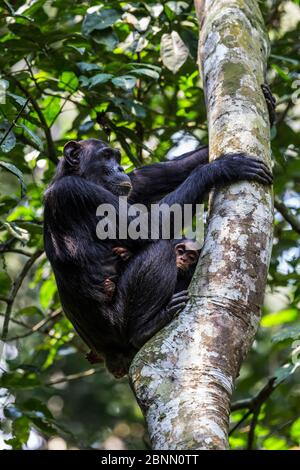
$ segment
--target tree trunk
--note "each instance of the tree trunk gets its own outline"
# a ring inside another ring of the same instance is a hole
[[[210,217],[205,241],[195,275],[190,288],[191,299],[184,311],[170,324],[149,341],[135,358],[130,370],[131,384],[145,416],[153,449],[224,449],[228,447],[228,432],[231,395],[241,364],[251,346],[259,321],[271,251],[273,211],[270,188],[254,183],[241,182],[214,192],[210,199]],[[207,106],[211,160],[226,152],[244,152],[259,157],[270,164],[270,144],[268,112],[261,88],[264,81],[265,69],[268,52],[268,42],[257,0],[194,0],[201,30],[199,42],[199,54]]]

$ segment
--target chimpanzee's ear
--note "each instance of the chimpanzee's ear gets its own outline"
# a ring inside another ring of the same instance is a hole
[[[80,155],[79,157],[80,151],[80,146],[79,142],[74,141],[70,141],[65,144],[63,152],[64,152],[64,157],[67,163],[71,166],[77,166],[79,163]]]

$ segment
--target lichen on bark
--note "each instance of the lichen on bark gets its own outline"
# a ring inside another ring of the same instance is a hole
[[[270,189],[254,183],[241,182],[213,192],[210,198],[210,214],[207,232],[197,269],[190,288],[190,302],[180,315],[146,344],[133,361],[130,372],[131,384],[145,416],[153,449],[227,449],[230,402],[235,380],[242,362],[251,345],[258,325],[271,250],[272,232],[272,199]],[[267,108],[261,89],[264,79],[268,50],[268,42],[257,0],[194,0],[201,30],[199,41],[199,57],[206,98],[211,160],[226,152],[246,152],[270,163],[270,140]]]

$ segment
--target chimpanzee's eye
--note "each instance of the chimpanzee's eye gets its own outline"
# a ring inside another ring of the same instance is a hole
[[[116,149],[114,151],[115,158],[118,164],[119,163],[121,162],[121,154],[120,150]]]

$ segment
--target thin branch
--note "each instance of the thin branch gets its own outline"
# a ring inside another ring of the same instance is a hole
[[[100,371],[97,369],[96,369],[93,368],[86,371],[80,373],[74,374],[69,375],[52,381],[46,382],[45,381],[44,385],[51,386],[61,383],[68,382],[82,378],[90,376],[95,374]]]
[[[276,120],[276,127],[278,128],[282,123],[287,115],[289,111],[293,105],[293,102],[291,98],[290,98],[284,110],[278,117]]]
[[[232,405],[231,410],[233,411],[244,408],[248,408],[248,412],[246,412],[244,416],[238,421],[230,431],[229,434],[230,435],[253,413],[260,409],[263,403],[266,402],[275,389],[283,381],[277,381],[277,377],[271,377],[267,383],[257,395],[251,399],[239,401]]]
[[[30,252],[26,250],[14,248],[7,248],[7,249],[0,247],[0,253],[14,253],[23,255],[29,257],[31,257],[33,253]]]
[[[281,200],[277,197],[275,197],[274,201],[274,205],[276,209],[291,226],[299,235],[300,233],[300,222],[297,217],[293,215]]]
[[[4,320],[2,330],[2,338],[1,336],[2,341],[6,341],[8,330],[9,323],[13,305],[17,294],[27,274],[37,259],[43,254],[43,250],[39,250],[31,256],[27,261],[23,267],[19,275],[13,283],[11,289],[10,294],[7,300],[7,306],[5,312]]]
[[[24,322],[16,319],[14,318],[10,318],[10,322],[27,329],[28,330],[30,330],[30,335],[31,333],[31,329],[32,327],[28,325]],[[38,330],[35,332],[49,337],[52,339],[58,340],[61,338],[58,338],[54,335],[53,335],[46,331]],[[13,338],[7,338],[6,342],[14,341],[15,340],[20,339],[24,336],[21,335],[20,336]],[[0,317],[5,317],[5,313],[0,312]]]
[[[0,148],[16,124],[18,120],[22,114],[27,105],[29,101],[29,98],[27,98],[27,99],[21,108],[16,117],[12,122],[8,129],[2,138],[0,142]]]
[[[43,327],[51,321],[54,324],[58,317],[62,316],[62,311],[59,309],[51,313],[48,317],[47,317],[43,319],[31,327],[28,327],[29,331],[13,337],[7,338],[7,342],[11,341],[15,341],[29,336],[35,333],[35,332],[39,332]],[[52,338],[59,339],[55,335],[51,335]]]
[[[252,450],[253,448],[255,436],[255,429],[258,422],[258,418],[260,410],[260,406],[253,414],[248,435],[247,450]]]
[[[41,150],[38,145],[26,136],[23,134],[16,134],[17,137],[23,144],[28,145],[35,149],[39,151]]]
[[[58,161],[56,154],[55,148],[50,129],[47,123],[43,113],[34,97],[30,94],[23,84],[16,78],[3,72],[3,75],[10,77],[14,81],[17,86],[29,100],[37,114],[39,118],[42,127],[44,131],[47,143],[48,157],[55,165]]]

